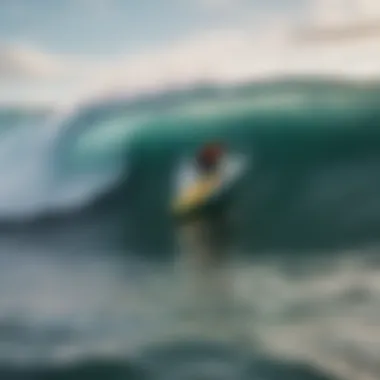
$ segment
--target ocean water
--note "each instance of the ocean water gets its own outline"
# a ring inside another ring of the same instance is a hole
[[[54,112],[37,112],[29,110],[0,110],[0,125],[0,375],[2,379],[274,379],[318,380],[323,379],[378,379],[380,372],[380,336],[377,329],[380,307],[380,268],[378,256],[380,215],[380,85],[359,83],[291,79],[283,81],[218,88],[207,87],[151,95],[135,100],[109,99]],[[242,352],[231,343],[214,343],[204,337],[191,340],[175,334],[182,329],[177,302],[183,297],[177,285],[181,281],[173,265],[177,250],[174,228],[168,209],[174,174],[181,159],[209,139],[224,140],[233,151],[246,156],[250,164],[233,207],[236,218],[233,259],[230,270],[234,277],[237,298],[251,310],[245,321],[246,334],[254,337],[251,347]]]

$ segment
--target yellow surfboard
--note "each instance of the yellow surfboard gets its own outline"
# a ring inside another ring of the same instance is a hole
[[[220,176],[214,175],[209,175],[201,178],[192,185],[185,189],[174,201],[172,207],[173,211],[176,215],[180,215],[189,212],[198,207],[207,201],[219,188],[221,184]]]

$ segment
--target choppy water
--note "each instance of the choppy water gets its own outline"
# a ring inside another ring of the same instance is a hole
[[[380,294],[377,252],[380,215],[380,177],[379,88],[375,85],[293,81],[220,90],[205,89],[172,95],[161,95],[133,103],[122,100],[107,101],[36,119],[29,126],[25,112],[19,111],[20,121],[2,121],[0,207],[0,358],[4,378],[143,378],[194,378],[190,366],[221,379],[219,359],[228,367],[222,370],[232,378],[273,379],[376,379],[380,373],[377,328]],[[178,273],[172,268],[176,245],[167,209],[173,174],[179,159],[210,137],[227,141],[235,151],[248,155],[251,165],[234,206],[237,217],[234,261],[231,265],[239,300],[252,311],[246,321],[246,332],[255,337],[254,348],[249,357],[220,352],[222,346],[207,347],[203,344],[194,348],[184,342],[165,348],[164,341],[174,342],[174,334],[182,328],[177,309],[181,296]],[[207,364],[199,362],[200,351]]]

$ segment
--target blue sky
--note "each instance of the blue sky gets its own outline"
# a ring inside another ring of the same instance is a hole
[[[300,23],[312,19],[315,11],[312,6],[323,0],[0,0],[0,103],[37,102],[58,104],[120,92],[134,93],[190,84],[200,81],[237,81],[278,75],[320,73],[344,75],[366,75],[379,72],[380,63],[378,37],[363,44],[354,42],[343,45],[310,48],[295,46],[294,33]]]
[[[269,21],[277,17],[294,18],[309,0],[13,0],[0,0],[0,102],[11,100],[41,99],[45,100],[81,97],[83,93],[92,93],[106,91],[122,84],[133,89],[140,87],[163,85],[174,78],[192,81],[214,71],[214,67],[219,66],[236,53],[245,55],[244,51],[250,49],[250,42]]]
[[[264,17],[269,17],[273,14],[295,13],[305,5],[305,0],[1,0],[0,5],[0,41],[8,43],[27,43],[52,52],[60,52],[72,54],[90,54],[94,55],[134,53],[190,36],[191,34],[215,28],[240,27],[244,25],[259,26]]]

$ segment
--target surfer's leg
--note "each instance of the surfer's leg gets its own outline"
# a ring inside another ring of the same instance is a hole
[[[187,319],[215,332],[218,328],[222,332],[227,332],[233,328],[236,309],[231,269],[229,265],[229,248],[226,237],[215,223],[205,220],[198,220],[181,228],[179,235],[181,242],[181,247],[179,259],[180,269],[180,275],[184,285],[182,298],[184,303],[183,311]]]
[[[180,276],[183,282],[186,307],[185,308],[189,314],[199,320],[216,318],[217,310],[224,302],[222,294],[226,292],[228,286],[225,274],[222,272],[223,266],[220,253],[212,237],[212,226],[204,220],[198,220],[181,227],[179,232],[179,236],[181,244],[180,249],[180,254],[177,267],[180,271]]]
[[[181,293],[183,294],[184,308],[188,317],[200,318],[202,311],[207,304],[207,295],[205,291],[207,288],[204,277],[205,273],[204,269],[205,265],[205,251],[202,236],[203,226],[200,221],[195,221],[182,226],[179,231],[180,249],[177,265],[182,284],[182,288]]]

